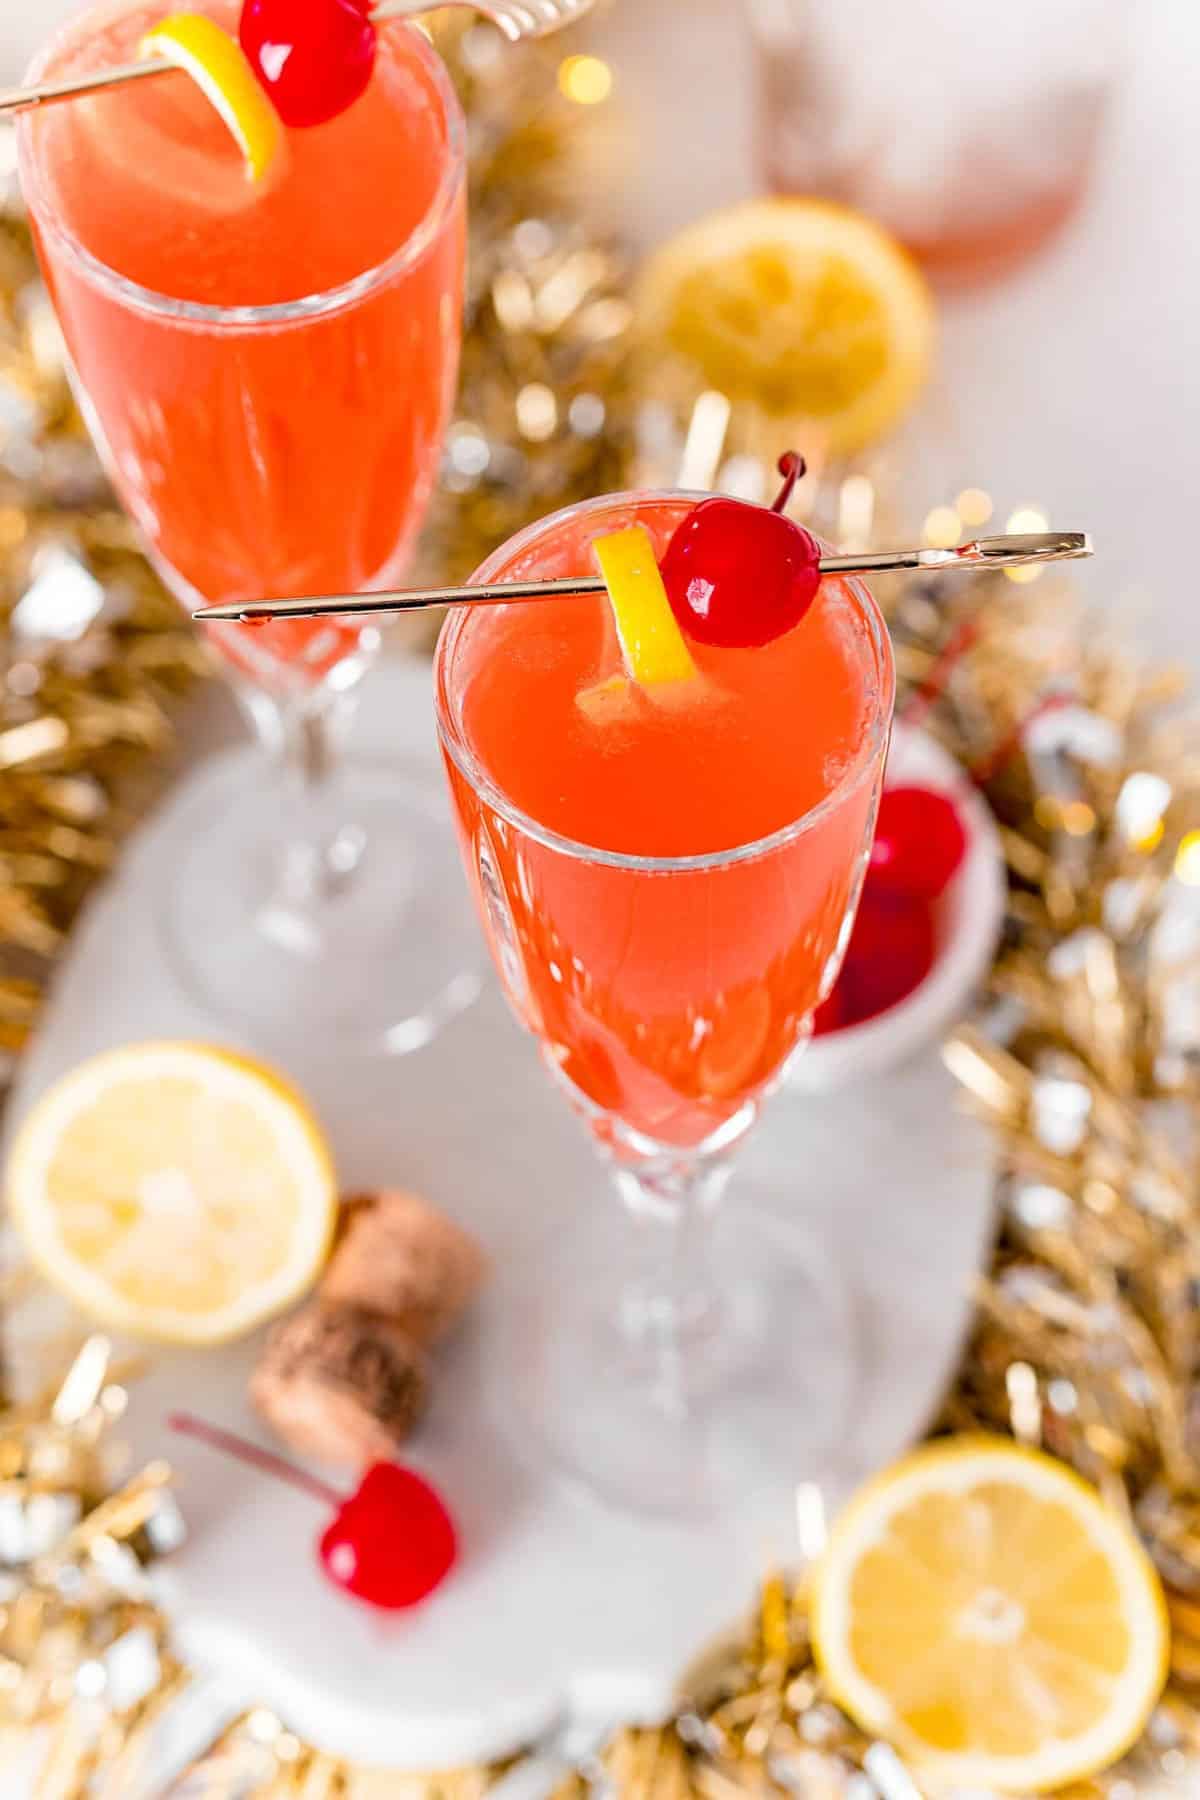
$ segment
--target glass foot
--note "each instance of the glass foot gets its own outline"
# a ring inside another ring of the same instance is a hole
[[[639,1511],[682,1517],[712,1515],[777,1495],[789,1500],[798,1482],[824,1475],[843,1428],[856,1379],[858,1359],[851,1309],[838,1276],[803,1229],[740,1201],[736,1190],[718,1226],[713,1266],[722,1273],[719,1294],[673,1335],[675,1349],[665,1355],[627,1259],[629,1226],[615,1205],[609,1224],[567,1243],[530,1270],[528,1288],[509,1311],[503,1357],[495,1372],[505,1389],[519,1444],[533,1441],[561,1467],[611,1503]]]
[[[289,841],[284,829],[286,810],[268,770],[259,786],[247,786],[246,763],[239,760],[240,782],[205,784],[178,821],[184,853],[168,877],[160,911],[170,963],[190,996],[225,1024],[238,1027],[267,1049],[297,1044],[335,1054],[399,1055],[419,1049],[479,995],[483,955],[448,815],[433,786],[407,780],[391,766],[350,760],[338,774],[337,831],[320,863],[307,847]]]

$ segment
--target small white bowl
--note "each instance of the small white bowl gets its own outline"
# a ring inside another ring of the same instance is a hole
[[[987,805],[950,755],[926,733],[899,723],[895,724],[884,786],[920,785],[952,796],[967,831],[967,853],[950,887],[938,903],[936,960],[928,975],[909,996],[875,1018],[815,1038],[795,1060],[787,1085],[798,1092],[820,1093],[881,1072],[912,1057],[947,1031],[968,1009],[970,999],[990,965],[1003,924],[1006,899],[1005,867],[995,824]]]

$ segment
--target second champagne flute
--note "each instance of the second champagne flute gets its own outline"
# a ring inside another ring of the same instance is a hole
[[[362,97],[326,124],[287,133],[286,153],[260,183],[248,181],[240,150],[202,91],[182,74],[95,95],[21,120],[21,172],[44,270],[65,338],[78,395],[115,485],[166,581],[189,610],[203,601],[391,586],[403,572],[434,483],[457,373],[465,242],[465,126],[445,69],[423,33],[396,23],[381,30],[374,70]],[[459,908],[452,849],[435,805],[389,770],[342,764],[337,751],[351,692],[379,646],[377,629],[336,621],[210,628],[239,698],[278,765],[210,804],[162,898],[169,942],[187,984],[221,1017],[266,1038],[312,1033],[325,1043],[401,1051],[419,1045],[476,990],[469,916]],[[163,7],[111,0],[72,20],[30,71],[33,81],[127,62]],[[238,13],[229,0],[202,0],[198,9],[233,33]]]
[[[567,1232],[544,1266],[531,1266],[499,1380],[561,1460],[604,1493],[636,1507],[682,1513],[792,1488],[840,1422],[853,1359],[837,1277],[803,1241],[802,1184],[790,1212],[731,1207],[719,1240],[717,1213],[736,1153],[836,979],[867,861],[890,726],[895,676],[885,624],[861,581],[826,577],[806,617],[788,633],[755,648],[689,647],[699,672],[660,704],[628,691],[606,601],[593,596],[458,609],[442,631],[437,666],[439,724],[465,864],[492,954],[513,1008],[610,1168],[627,1227],[598,1245],[593,1234]],[[512,539],[477,574],[481,582],[592,576],[594,539],[642,526],[660,560],[698,495],[614,495],[556,514]],[[739,602],[753,606],[762,566],[732,547]],[[570,1212],[571,1195],[539,1194],[551,1219]]]

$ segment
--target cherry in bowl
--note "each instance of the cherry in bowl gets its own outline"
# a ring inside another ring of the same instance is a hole
[[[967,833],[960,804],[947,792],[911,783],[887,788],[881,798],[867,878],[868,889],[930,902],[940,899],[959,870],[967,849]]]
[[[958,1021],[968,1014],[989,969],[1003,925],[1007,891],[1005,865],[995,821],[981,795],[946,750],[923,730],[896,722],[880,819],[890,836],[897,819],[945,820],[942,806],[951,806],[963,836],[960,859],[950,855],[955,846],[949,829],[937,841],[943,875],[949,862],[955,864],[938,898],[920,892],[933,882],[934,856],[924,859],[900,825],[880,862],[867,875],[859,918],[839,980],[815,1019],[817,1035],[789,1070],[789,1085],[799,1092],[822,1093],[925,1060],[936,1070],[939,1044]],[[910,788],[936,796],[936,808],[902,798]],[[918,872],[906,887],[914,863]]]

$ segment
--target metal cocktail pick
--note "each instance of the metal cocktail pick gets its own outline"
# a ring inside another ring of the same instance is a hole
[[[583,16],[594,0],[383,0],[368,15],[376,25],[396,18],[413,17],[444,5],[466,6],[490,19],[511,43],[524,38],[547,35]],[[163,58],[154,57],[31,87],[18,87],[0,91],[0,116],[71,99],[133,81],[178,71],[177,65]]]
[[[487,605],[606,592],[602,579],[578,577],[546,581],[499,582],[434,589],[401,590],[232,602],[200,608],[191,615],[197,620],[247,623],[322,616],[413,612],[450,605]],[[824,556],[819,564],[822,574],[869,574],[918,570],[937,571],[1001,569],[1030,564],[1087,558],[1094,552],[1087,532],[1058,532],[985,536],[952,548],[916,548]]]

